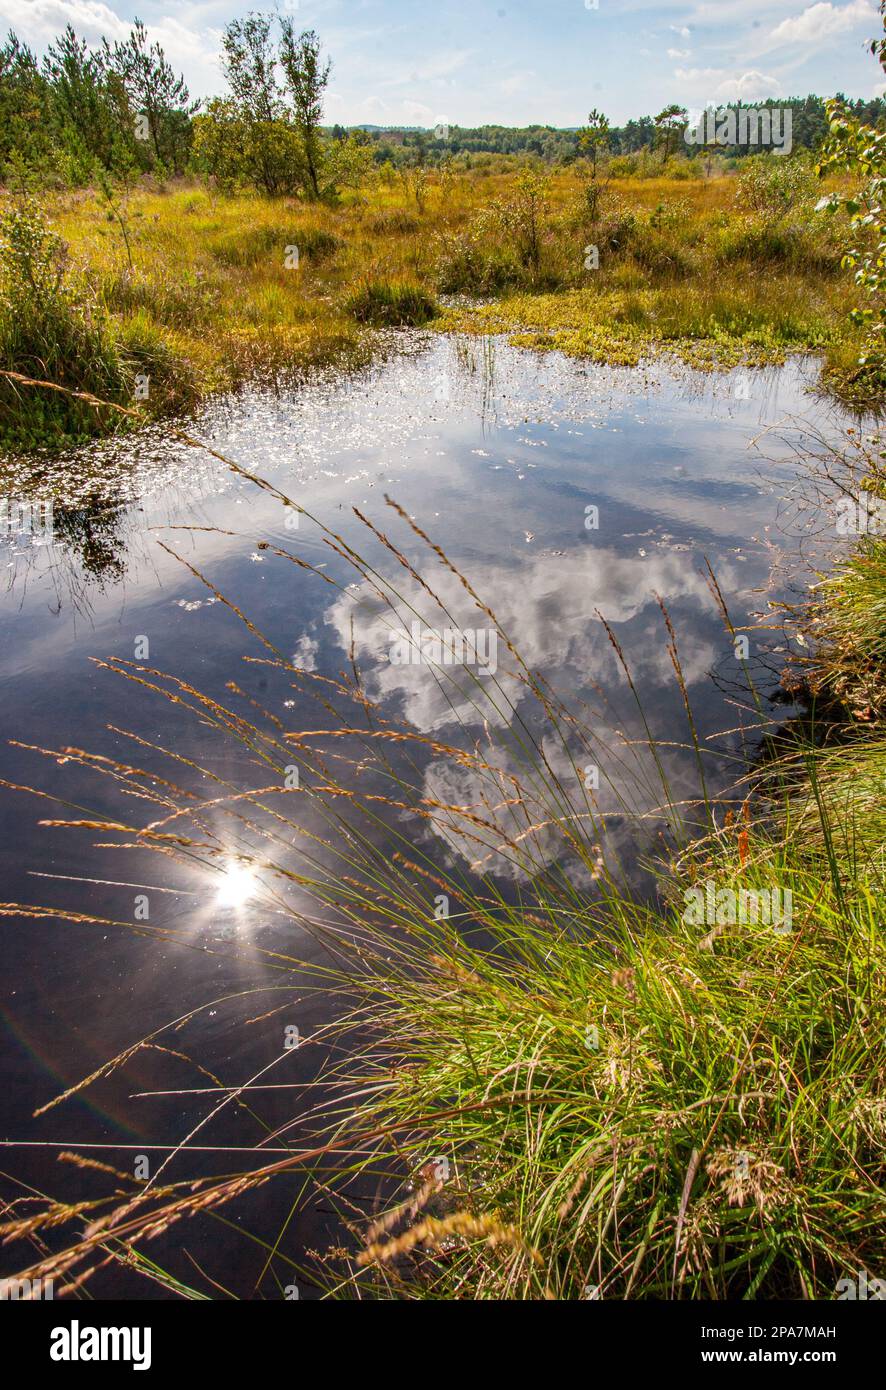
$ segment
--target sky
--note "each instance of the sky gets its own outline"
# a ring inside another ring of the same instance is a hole
[[[97,0],[0,0],[0,28],[11,28],[40,54],[68,22],[88,41],[124,37],[137,14],[187,81],[193,97],[205,97],[225,90],[218,58],[224,24],[253,8],[291,15],[299,28],[315,28],[333,65],[325,107],[326,123],[433,126],[441,123],[476,126],[481,124],[579,126],[595,106],[616,125],[676,102],[695,113],[707,104],[806,95],[868,97],[884,94],[883,73],[864,45],[883,31],[874,0],[716,0],[712,3],[636,0],[250,0],[136,0],[135,4]]]

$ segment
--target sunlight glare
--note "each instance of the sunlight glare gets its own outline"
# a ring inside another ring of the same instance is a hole
[[[244,907],[255,887],[255,876],[252,870],[237,863],[230,863],[226,869],[221,881],[217,895],[217,902],[219,906],[237,909]]]

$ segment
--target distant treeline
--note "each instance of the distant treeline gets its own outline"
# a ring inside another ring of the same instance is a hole
[[[495,156],[529,158],[563,166],[589,153],[588,130],[538,126],[382,130],[377,127],[322,127],[322,97],[330,66],[320,66],[318,38],[312,33],[296,38],[290,21],[283,19],[278,41],[273,16],[252,15],[225,28],[223,65],[230,92],[205,104],[191,100],[184,78],[174,72],[159,45],[149,43],[144,26],[138,19],[126,41],[91,48],[69,25],[41,60],[11,32],[0,46],[0,178],[82,185],[104,175],[209,173],[225,184],[247,183],[271,194],[300,191],[314,197],[356,182],[373,165],[419,165],[455,161],[463,167]],[[591,112],[594,157],[625,157],[629,166],[652,159],[710,157],[683,142],[687,111],[675,104],[661,113],[611,128],[601,113]],[[758,104],[793,111],[793,148],[816,150],[827,131],[824,100],[812,96]],[[884,123],[886,101],[878,100],[845,102],[851,113],[868,126]],[[717,146],[717,154],[731,158],[758,150]]]
[[[417,154],[434,162],[448,155],[487,154],[536,156],[550,164],[569,164],[586,152],[581,142],[582,130],[539,125],[517,128],[495,125],[468,128],[452,125],[444,134],[418,129],[386,130],[370,126],[364,128],[376,147],[376,158],[397,162]],[[792,111],[793,147],[816,151],[827,133],[828,125],[824,99],[816,96],[746,103],[760,110],[768,108]],[[601,152],[617,156],[656,151],[661,148],[664,136],[654,117],[650,115],[629,121],[622,127],[609,127]],[[886,122],[886,99],[851,100],[837,94],[852,115],[866,125],[878,125]],[[759,152],[759,147],[718,146],[718,152],[727,157],[738,157]],[[670,142],[670,153],[691,157],[697,152],[680,138]]]

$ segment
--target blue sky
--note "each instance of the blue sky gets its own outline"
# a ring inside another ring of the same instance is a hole
[[[713,3],[675,3],[667,0],[533,0],[268,0],[264,2],[140,0],[136,4],[81,0],[0,0],[0,21],[40,51],[69,22],[88,40],[123,36],[137,13],[186,77],[195,97],[221,91],[223,84],[218,64],[221,32],[227,20],[252,8],[290,12],[301,27],[316,28],[334,65],[326,105],[327,122],[430,125],[441,123],[579,126],[593,105],[605,111],[614,123],[657,111],[673,100],[694,111],[711,102],[844,91],[857,98],[883,94],[882,72],[864,45],[881,30],[875,0],[717,0]]]

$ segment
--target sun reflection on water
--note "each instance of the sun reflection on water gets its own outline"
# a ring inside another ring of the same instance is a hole
[[[256,889],[255,873],[250,869],[236,862],[229,864],[226,868],[217,892],[216,901],[218,906],[237,910],[244,907]]]

